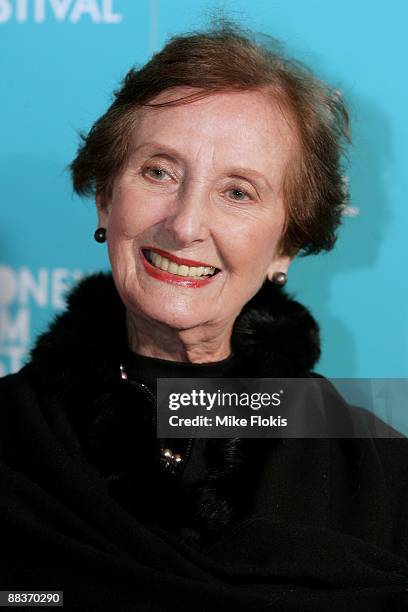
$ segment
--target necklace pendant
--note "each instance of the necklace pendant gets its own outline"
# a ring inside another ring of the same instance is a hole
[[[164,469],[169,472],[174,473],[184,460],[181,455],[177,453],[173,453],[172,449],[166,448],[160,448],[161,456],[161,464]]]

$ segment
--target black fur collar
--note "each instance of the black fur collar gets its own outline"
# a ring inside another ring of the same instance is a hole
[[[152,407],[141,392],[135,409],[135,389],[125,385],[120,379],[119,364],[126,349],[125,312],[110,274],[99,273],[83,280],[69,295],[67,311],[58,316],[47,332],[41,336],[32,352],[32,360],[28,367],[39,389],[58,398],[68,415],[88,457],[106,479],[110,493],[141,520],[164,527],[198,546],[208,544],[220,528],[244,511],[243,502],[239,494],[245,477],[251,482],[262,457],[260,440],[209,440],[205,449],[206,472],[201,482],[186,488],[162,473],[158,461],[158,443],[152,424]],[[318,326],[306,308],[289,297],[280,287],[267,282],[241,312],[234,325],[232,340],[236,366],[231,376],[254,377],[305,377],[314,366],[320,354]],[[170,506],[162,507],[167,495],[174,503]]]
[[[111,274],[100,273],[84,278],[69,295],[67,311],[58,317],[47,332],[41,336],[31,354],[33,363],[39,371],[46,372],[47,384],[69,384],[71,375],[76,378],[96,376],[97,380],[116,377],[118,365],[126,345],[125,310],[114,285]],[[235,323],[232,338],[232,346],[241,370],[248,376],[264,377],[300,377],[307,374],[314,366],[320,356],[319,327],[307,309],[285,293],[283,289],[267,281],[257,293],[243,308]]]

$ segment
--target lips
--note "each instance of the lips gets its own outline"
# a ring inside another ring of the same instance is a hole
[[[161,249],[148,246],[142,246],[142,252],[147,250],[155,252],[164,257],[178,264],[179,265],[183,265],[199,267],[214,267],[218,272],[220,269],[210,263],[200,262],[200,261],[184,258],[179,257],[166,251]]]
[[[214,273],[209,276],[195,277],[183,276],[165,271],[153,265],[146,257],[144,253],[144,249],[140,249],[140,259],[144,269],[148,275],[157,280],[181,287],[190,288],[202,288],[213,282],[215,278],[218,278],[218,274]],[[177,265],[174,261],[175,266]]]

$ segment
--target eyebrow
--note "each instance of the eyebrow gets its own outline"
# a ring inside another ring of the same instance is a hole
[[[248,181],[248,177],[252,178],[254,181],[259,183],[261,187],[268,187],[272,192],[274,190],[267,178],[257,170],[240,166],[229,167],[227,171],[230,176],[234,178]],[[169,145],[165,145],[155,141],[151,141],[138,145],[133,151],[132,156],[144,149],[160,149],[160,153],[157,153],[157,155],[178,163],[178,158],[183,158],[179,151]],[[240,173],[246,174],[246,176]]]

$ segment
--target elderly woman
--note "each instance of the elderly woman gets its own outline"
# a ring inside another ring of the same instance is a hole
[[[108,245],[112,273],[87,277],[70,295],[67,309],[38,341],[29,364],[1,382],[1,462],[2,590],[64,590],[64,606],[70,610],[303,610],[408,610],[408,514],[407,499],[408,449],[405,439],[278,439],[156,439],[155,398],[157,378],[311,377],[320,353],[317,324],[307,310],[282,291],[292,257],[332,249],[346,197],[340,162],[342,145],[347,139],[347,113],[340,97],[304,69],[255,43],[241,28],[226,24],[217,29],[175,37],[141,69],[129,71],[110,108],[91,128],[71,166],[74,188],[81,195],[95,194],[98,218],[95,240]]]

